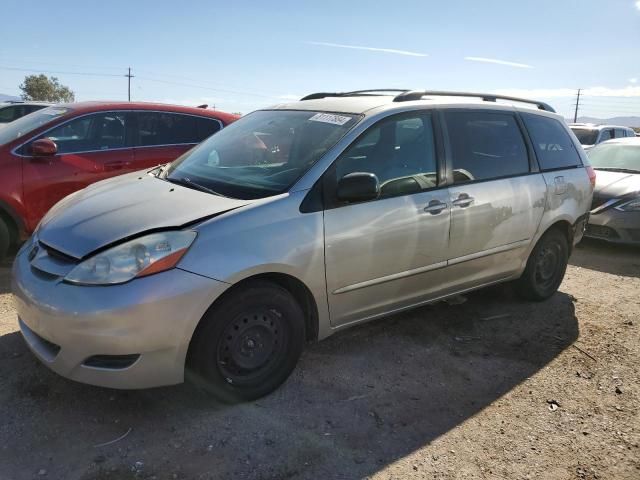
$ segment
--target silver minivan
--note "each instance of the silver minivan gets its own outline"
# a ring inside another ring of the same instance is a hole
[[[180,383],[187,377],[226,401],[253,399],[273,391],[291,374],[306,342],[322,339],[343,328],[496,283],[512,281],[524,299],[543,300],[554,294],[562,280],[572,247],[581,239],[591,203],[595,177],[575,136],[548,104],[521,99],[472,93],[379,90],[320,94],[249,114],[168,165],[99,182],[64,199],[49,212],[17,256],[13,268],[13,286],[20,329],[33,353],[54,371],[73,380],[115,388],[143,388]]]

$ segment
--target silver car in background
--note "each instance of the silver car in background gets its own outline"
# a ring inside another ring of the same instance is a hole
[[[320,93],[247,115],[170,164],[155,169],[99,182],[57,203],[18,254],[13,267],[13,287],[21,331],[34,354],[54,371],[76,381],[116,388],[143,388],[179,383],[187,377],[224,400],[257,399],[278,387],[293,370],[306,342],[322,339],[343,328],[495,283],[512,281],[523,298],[541,301],[551,296],[561,283],[573,245],[581,239],[591,201],[594,175],[578,142],[559,115],[542,102],[471,93],[378,90],[343,93]]]
[[[573,123],[569,125],[575,135],[582,146],[586,151],[603,142],[613,139],[627,138],[636,136],[635,131],[631,128],[623,126],[595,124],[579,123]]]
[[[640,138],[627,138],[604,142],[589,152],[589,162],[597,172],[597,180],[589,222],[585,234],[590,237],[606,240],[610,242],[640,245]]]

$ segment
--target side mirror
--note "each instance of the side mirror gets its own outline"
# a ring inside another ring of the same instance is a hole
[[[31,145],[31,154],[34,156],[51,156],[57,154],[58,149],[56,143],[52,140],[48,138],[44,138],[34,141]]]
[[[376,174],[365,172],[353,172],[342,177],[339,181],[337,187],[337,196],[338,200],[346,202],[357,202],[371,200],[378,198],[380,191],[380,184]]]

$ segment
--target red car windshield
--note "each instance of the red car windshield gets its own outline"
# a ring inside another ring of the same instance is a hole
[[[13,141],[62,116],[71,111],[70,108],[53,106],[29,114],[7,124],[0,129],[0,146]]]

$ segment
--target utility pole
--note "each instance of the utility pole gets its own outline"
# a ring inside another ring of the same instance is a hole
[[[581,91],[581,89],[578,89],[577,93],[577,97],[575,107],[574,119],[574,123],[578,122],[577,121],[579,106]]]
[[[130,103],[131,99],[131,78],[134,78],[134,75],[131,74],[131,67],[129,67],[128,70],[128,74],[127,74],[124,76],[128,78],[128,100]]]

